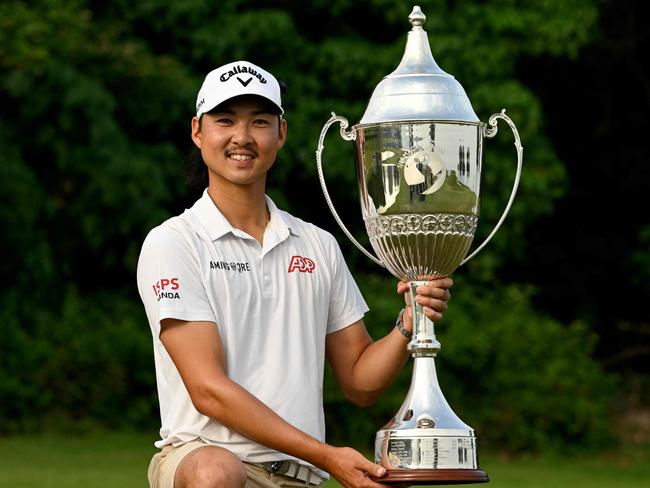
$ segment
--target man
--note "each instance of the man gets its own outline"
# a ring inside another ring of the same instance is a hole
[[[326,356],[346,396],[357,405],[370,405],[391,382],[406,362],[411,313],[408,307],[398,328],[374,343],[361,320],[368,308],[348,270],[335,239],[330,234],[277,208],[265,194],[266,177],[286,139],[287,123],[283,118],[279,83],[270,73],[248,62],[238,61],[209,72],[197,96],[197,114],[192,120],[192,137],[209,172],[208,188],[192,208],[153,229],[144,242],[138,266],[138,284],[153,334],[156,372],[162,422],[161,439],[155,445],[163,450],[153,457],[148,473],[151,487],[239,487],[318,486],[330,473],[345,487],[379,487],[368,475],[382,477],[386,471],[350,448],[337,448],[324,443],[324,419],[322,403],[323,366]],[[438,320],[447,307],[452,280],[445,278],[418,289],[417,300],[431,319]],[[397,293],[405,293],[407,285],[400,282]]]

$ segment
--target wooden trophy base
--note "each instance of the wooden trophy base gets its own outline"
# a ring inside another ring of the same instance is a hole
[[[479,469],[390,469],[384,477],[379,478],[371,477],[374,481],[382,484],[408,486],[413,485],[444,485],[481,483],[488,482],[489,478],[485,472]]]

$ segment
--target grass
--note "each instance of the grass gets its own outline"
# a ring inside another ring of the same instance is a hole
[[[22,436],[0,438],[0,488],[142,488],[147,486],[146,471],[150,457],[156,451],[152,444],[156,434],[134,433],[95,433],[80,437],[67,437],[54,435]],[[483,452],[481,467],[488,472],[492,481],[485,488],[638,488],[650,486],[650,448],[640,449],[630,448],[622,452],[567,458],[553,457],[506,459]],[[334,481],[329,481],[324,487],[333,488],[340,486]]]
[[[31,437],[23,436],[0,438],[0,488],[93,488],[97,487],[134,488],[148,487],[146,472],[150,458],[157,449],[152,445],[156,434],[118,433],[96,433],[82,437],[68,437],[52,435],[42,435]]]

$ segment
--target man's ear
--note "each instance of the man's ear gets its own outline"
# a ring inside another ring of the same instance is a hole
[[[201,129],[199,120],[196,116],[192,118],[191,125],[191,137],[193,141],[197,148],[201,149]]]
[[[286,119],[282,118],[281,117],[279,124],[279,130],[280,148],[283,147],[283,146],[286,141],[287,128],[287,124]]]

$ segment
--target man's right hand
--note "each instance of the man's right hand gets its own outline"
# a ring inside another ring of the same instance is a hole
[[[340,448],[329,446],[329,452],[324,467],[344,488],[379,488],[387,486],[373,481],[368,476],[380,478],[386,474],[385,468],[369,461],[364,456],[354,449],[346,447]]]

